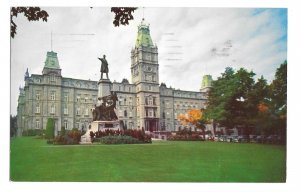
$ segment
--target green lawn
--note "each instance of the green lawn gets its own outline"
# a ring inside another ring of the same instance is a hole
[[[141,181],[152,182],[285,182],[286,174],[286,151],[285,146],[273,145],[208,142],[180,142],[162,141],[151,144],[111,145],[75,145],[71,146],[53,145],[48,145],[45,140],[28,137],[11,139],[10,172],[11,181],[108,181],[137,182]]]

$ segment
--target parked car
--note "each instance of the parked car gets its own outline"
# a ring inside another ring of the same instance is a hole
[[[250,141],[249,136],[245,135],[240,135],[242,136],[238,136],[238,142],[242,143],[247,142],[249,142]]]
[[[274,144],[278,144],[282,142],[282,138],[280,136],[276,135],[271,135],[266,138],[266,143]]]
[[[256,143],[256,139],[257,135],[249,135],[249,142],[254,143]]]
[[[229,142],[233,142],[235,137],[236,137],[238,136],[230,135],[226,137],[226,141]]]
[[[239,141],[239,136],[232,136],[232,142],[238,143]]]
[[[258,135],[255,139],[256,143],[265,143],[266,141],[266,137],[263,135]]]
[[[225,135],[221,135],[220,137],[219,135],[218,141],[224,142],[225,140],[226,142],[226,136]]]

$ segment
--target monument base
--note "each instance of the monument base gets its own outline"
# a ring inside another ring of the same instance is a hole
[[[120,120],[115,120],[117,121],[93,121],[91,124],[91,125],[90,129],[87,130],[85,134],[81,136],[81,139],[80,144],[90,144],[92,143],[90,135],[90,132],[105,131],[106,129],[115,130],[121,130],[124,128],[121,125]]]

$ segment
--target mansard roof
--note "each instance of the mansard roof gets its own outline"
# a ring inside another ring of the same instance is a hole
[[[45,63],[44,68],[59,69],[60,69],[59,63],[58,59],[57,54],[56,52],[50,51],[51,52],[47,52],[47,55]]]
[[[152,47],[153,45],[153,44],[150,34],[149,24],[146,24],[145,20],[143,19],[139,26],[138,27],[138,33],[136,41],[136,45],[134,46],[139,47],[143,46],[146,47]]]

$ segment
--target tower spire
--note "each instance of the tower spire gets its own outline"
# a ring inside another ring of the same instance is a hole
[[[52,32],[51,30],[51,51],[53,51],[53,46],[52,48],[53,45]]]
[[[143,21],[145,17],[144,16],[144,11],[145,7],[143,7],[143,19],[142,17]]]

